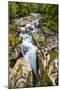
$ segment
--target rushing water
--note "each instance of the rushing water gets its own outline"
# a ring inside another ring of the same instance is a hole
[[[24,58],[28,59],[33,71],[34,71],[35,75],[38,76],[37,72],[37,68],[36,57],[36,52],[38,48],[34,45],[33,46],[32,33],[39,31],[39,29],[35,27],[38,26],[39,22],[38,23],[38,19],[35,20],[30,21],[25,25],[27,26],[21,27],[20,26],[21,32],[20,36],[22,36],[23,40],[23,41],[21,45],[21,53],[23,54]],[[38,16],[38,15],[37,14],[37,16]]]

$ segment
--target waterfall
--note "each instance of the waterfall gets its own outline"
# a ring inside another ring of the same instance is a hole
[[[30,49],[28,53],[26,53],[25,57],[28,58],[29,61],[34,72],[37,77],[37,70],[36,57],[36,48],[37,50],[36,46],[34,49],[34,47]]]
[[[33,46],[32,40],[33,42],[32,38],[32,34],[31,36],[29,32],[31,30],[28,28],[32,28],[31,34],[32,33],[37,31],[39,30],[35,28],[36,23],[37,25],[37,22],[34,21],[29,22],[31,21],[29,21],[26,25],[25,27],[21,27],[21,35],[20,33],[21,37],[22,35],[23,41],[21,45],[21,52],[24,57],[24,58],[28,59],[30,64],[33,71],[37,78],[38,74],[37,76],[37,69],[36,56],[37,47],[34,45]],[[35,24],[34,26],[34,22],[35,22]],[[37,19],[37,21],[38,21],[38,20]],[[24,32],[24,33],[23,34],[23,32]]]
[[[23,53],[24,58],[28,59],[31,66],[36,76],[37,76],[37,68],[36,59],[36,55],[37,47],[33,45],[33,44],[28,42],[24,42],[22,45],[21,49],[22,55]]]

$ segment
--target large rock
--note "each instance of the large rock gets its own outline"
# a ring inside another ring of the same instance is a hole
[[[58,59],[56,57],[55,60],[51,62],[51,64],[49,66],[49,73],[48,74],[50,78],[53,83],[53,85],[56,85],[56,82],[55,82],[57,78],[57,83],[58,81],[57,77],[58,79]]]
[[[30,65],[28,61],[29,60],[23,59],[25,58],[21,58],[19,59],[18,59],[15,65],[12,69],[9,70],[9,88],[18,88],[29,87],[33,86],[32,82],[33,82],[32,70]]]
[[[45,61],[43,57],[43,55],[42,57],[40,52],[38,55],[38,62],[40,74],[40,86],[49,86],[53,85],[51,80],[50,79],[48,75],[48,70],[44,65]],[[43,64],[43,62],[44,62],[44,63]]]
[[[19,26],[25,26],[26,25],[30,18],[28,17],[22,17],[18,19],[16,19],[15,18],[14,23]]]
[[[20,46],[22,42],[22,38],[23,37],[19,36],[19,34],[17,30],[17,34],[11,34],[10,32],[9,37],[9,60],[12,60],[13,58],[13,60],[18,58],[20,51]]]
[[[33,39],[38,48],[40,48],[42,43],[45,41],[45,38],[42,32],[35,32],[32,34],[33,38]]]
[[[25,26],[26,25],[28,21],[26,20],[22,20],[19,24],[19,26]]]
[[[58,40],[56,35],[53,35],[52,31],[50,35],[49,32],[50,34],[50,31],[47,31],[46,34],[44,34],[44,33],[40,31],[41,32],[35,32],[34,31],[33,36],[34,44],[40,49],[37,51],[38,59],[38,63],[39,61],[38,65],[39,63],[40,75],[42,75],[40,81],[40,83],[43,83],[41,85],[45,86],[52,85],[56,85],[56,82],[58,82],[57,79],[58,81],[57,77],[58,79],[58,66],[56,62],[58,62],[58,48],[57,50],[58,44]],[[47,34],[49,34],[49,35],[45,35]]]
[[[55,48],[59,47],[58,46],[58,40],[56,36],[50,36],[46,38],[46,43],[48,44],[46,44],[49,50]]]
[[[48,85],[58,85],[55,83],[58,82],[58,79],[57,78],[58,78],[58,52],[56,51],[56,49],[49,50],[44,48],[43,50],[37,53],[38,56],[39,68],[40,68],[40,72],[42,76],[41,76],[40,83],[42,83],[43,86],[45,86],[45,85],[48,86]],[[43,80],[43,83],[41,81]],[[48,81],[46,82],[46,80]],[[44,79],[44,78],[46,78]],[[44,75],[45,74],[45,75]],[[47,75],[47,76],[46,75]],[[46,79],[46,80],[45,79]],[[46,83],[45,82],[46,82]],[[49,82],[49,83],[48,83]],[[51,82],[52,82],[52,83]]]
[[[42,26],[43,33],[49,35],[54,35],[55,33],[46,27],[44,26]]]
[[[29,22],[30,18],[28,17],[24,17],[23,18],[21,21],[20,19],[19,26],[24,26]]]
[[[18,58],[20,51],[20,49],[18,48],[16,49],[15,49],[13,53],[11,55],[9,59],[10,60],[14,60]]]
[[[53,35],[55,36],[47,36],[45,35],[41,32],[34,32],[32,36],[33,36],[33,39],[38,48],[42,49],[40,48],[46,48],[50,50],[51,49],[59,47],[58,46],[58,41],[57,36]]]

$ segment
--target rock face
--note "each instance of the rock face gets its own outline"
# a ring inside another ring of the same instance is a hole
[[[14,51],[9,58],[9,60],[13,60],[12,59],[14,60],[18,58],[20,51],[20,49],[18,48],[14,50]]]
[[[33,86],[32,82],[33,82],[32,70],[30,65],[27,59],[26,61],[24,58],[20,58],[20,60],[19,58],[13,68],[12,67],[9,71],[9,88],[20,88],[21,86],[21,88],[25,87],[29,87]]]
[[[39,49],[37,52],[38,60],[39,64],[38,62],[39,66],[41,75],[40,73],[41,76],[40,79],[41,86],[45,86],[56,85],[56,83],[55,82],[58,77],[58,55],[57,44],[58,46],[57,41],[57,37],[55,36],[49,36],[51,35],[47,36],[45,34],[37,32],[33,33],[33,39],[35,42],[35,46],[36,44]]]
[[[55,82],[58,77],[58,60],[56,59],[50,64],[49,69],[49,73],[48,74],[54,85],[56,85],[56,82]]]
[[[42,52],[41,52],[37,54],[38,55],[38,59],[40,71],[41,75],[40,80],[41,86],[45,86],[56,85],[56,83],[55,82],[58,77],[58,56],[56,51],[55,53],[54,49],[52,53],[51,50],[48,54],[48,51],[45,57],[44,54],[45,56],[44,52],[42,55]],[[43,82],[42,83],[42,81],[43,81]],[[57,80],[57,82],[58,82],[58,81]]]
[[[41,33],[39,32],[35,32],[31,35],[33,36],[33,40],[34,40],[36,45],[37,45],[38,48],[40,48],[42,43],[45,41],[45,36],[44,38],[42,31]],[[40,45],[40,43],[41,43],[41,44]]]
[[[50,35],[54,35],[54,32],[47,28],[48,27],[43,26],[42,29],[45,34]]]
[[[13,58],[10,60],[9,61],[13,62],[10,64],[14,66],[13,67],[9,67],[12,69],[9,69],[9,88],[20,88],[36,86],[47,86],[58,85],[58,41],[57,37],[58,38],[57,34],[56,34],[50,30],[48,30],[48,29],[44,27],[42,29],[39,27],[39,23],[40,17],[39,19],[40,15],[36,16],[35,15],[34,13],[32,16],[25,17],[18,19],[20,20],[15,21],[18,26],[18,28],[20,31],[20,37],[22,37],[22,41],[19,46],[21,46],[18,49],[14,48],[14,52],[13,52],[11,57]],[[21,53],[22,55],[20,58]],[[28,62],[29,61],[31,62]],[[13,64],[14,62],[14,65]]]

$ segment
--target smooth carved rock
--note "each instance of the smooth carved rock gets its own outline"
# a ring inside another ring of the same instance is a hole
[[[53,83],[53,85],[56,85],[55,81],[57,77],[58,79],[58,62],[57,58],[52,62],[51,63],[49,67],[49,73],[48,74],[50,78]]]
[[[25,87],[29,87],[33,86],[32,82],[33,82],[32,70],[30,65],[27,59],[26,61],[24,58],[19,58],[21,59],[18,59],[15,65],[12,69],[9,70],[9,88],[20,88],[21,86],[21,88]]]

